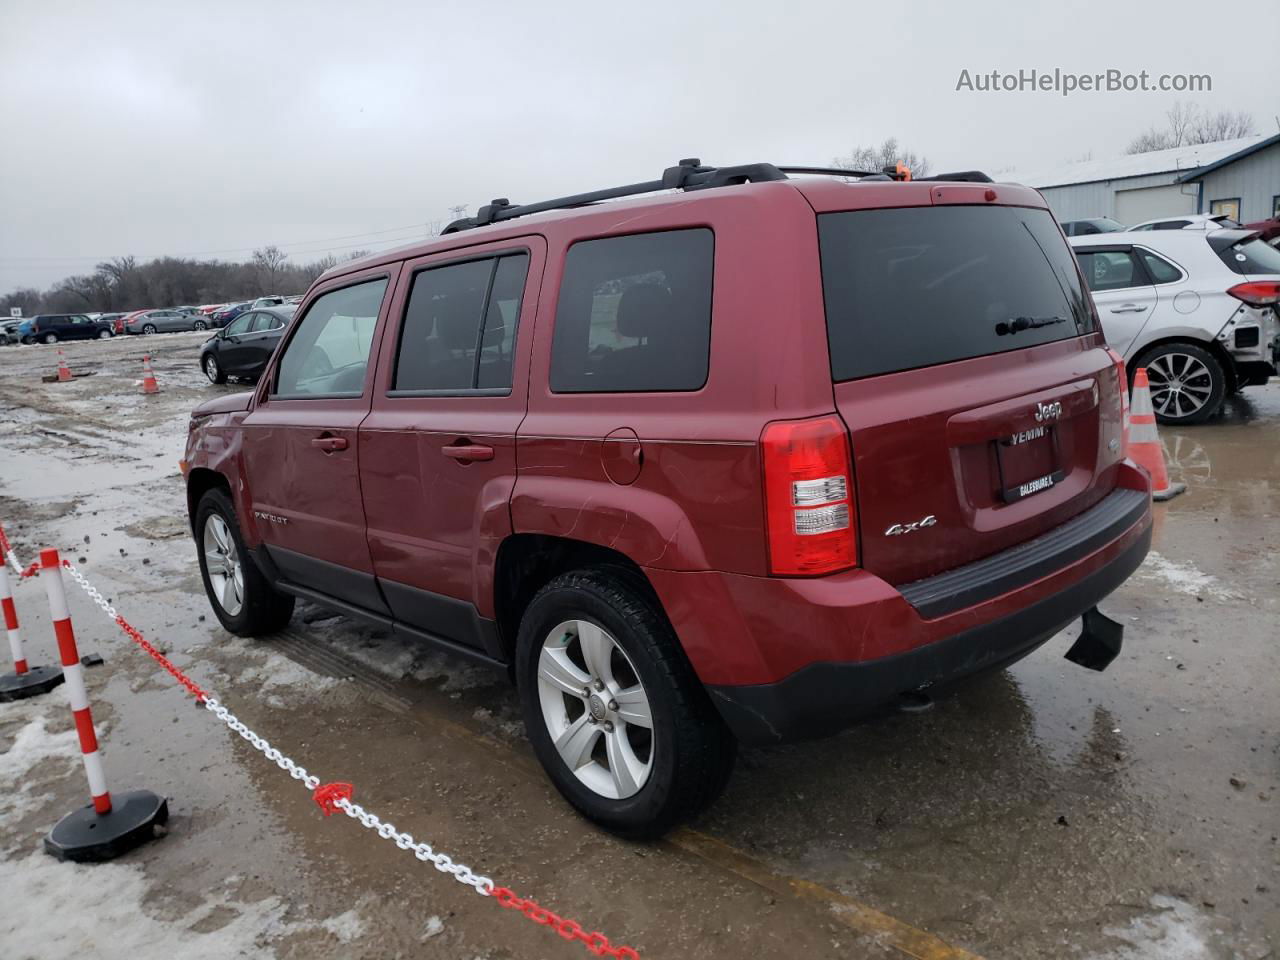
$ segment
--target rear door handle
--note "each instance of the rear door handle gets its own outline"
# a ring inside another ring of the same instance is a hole
[[[311,439],[311,444],[327,453],[344,450],[348,449],[348,440],[342,437],[326,436]]]
[[[491,461],[494,456],[494,450],[491,446],[465,443],[446,445],[441,449],[444,455],[460,462]]]
[[[1134,304],[1125,304],[1120,307],[1112,308],[1109,312],[1116,313],[1131,313],[1144,312],[1148,307]]]

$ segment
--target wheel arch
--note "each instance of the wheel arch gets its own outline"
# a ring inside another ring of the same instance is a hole
[[[656,592],[643,571],[631,558],[616,550],[586,541],[537,533],[515,533],[505,538],[498,549],[494,580],[494,601],[503,653],[509,663],[514,663],[515,642],[521,618],[535,595],[544,585],[563,573],[586,567],[608,568],[617,572],[651,601],[661,616],[666,616]]]
[[[1226,380],[1226,389],[1228,394],[1237,388],[1237,376],[1234,360],[1226,349],[1215,339],[1206,340],[1198,336],[1187,334],[1169,334],[1144,343],[1133,352],[1133,357],[1127,364],[1127,370],[1131,386],[1138,364],[1138,359],[1153,349],[1163,346],[1177,344],[1186,344],[1198,347],[1209,353],[1221,364]]]

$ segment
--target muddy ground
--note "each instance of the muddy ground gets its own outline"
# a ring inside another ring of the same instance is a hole
[[[25,563],[44,545],[60,546],[131,621],[253,728],[323,779],[353,781],[359,803],[476,869],[650,958],[918,957],[927,958],[1259,958],[1280,956],[1280,563],[1280,385],[1246,391],[1217,423],[1162,432],[1174,474],[1190,491],[1159,510],[1153,552],[1141,571],[1103,606],[1127,627],[1125,652],[1106,674],[1086,673],[1063,660],[1069,632],[1010,670],[979,681],[925,713],[892,715],[826,741],[744,753],[726,794],[702,820],[660,844],[624,844],[576,818],[541,775],[522,736],[514,695],[505,677],[409,646],[305,604],[282,635],[253,643],[226,635],[208,611],[185,521],[179,460],[190,407],[221,390],[203,381],[195,362],[201,333],[66,345],[72,370],[90,375],[66,384],[40,382],[57,364],[51,347],[0,347],[0,517]],[[304,789],[193,704],[68,584],[82,653],[100,652],[107,662],[86,672],[112,789],[149,788],[171,797],[168,835],[106,866],[61,865],[39,851],[42,834],[87,796],[63,694],[0,706],[0,957],[573,958],[589,953],[465,888],[343,816],[325,820]],[[33,663],[55,659],[47,608],[39,585],[18,588],[18,606]],[[162,394],[139,395],[143,346],[154,353]]]

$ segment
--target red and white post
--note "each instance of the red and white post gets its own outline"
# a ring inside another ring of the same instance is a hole
[[[63,681],[62,673],[55,667],[38,666],[33,668],[28,664],[23,645],[5,557],[0,555],[0,606],[14,666],[14,672],[0,676],[0,701],[9,701],[33,696],[47,692]]]
[[[57,550],[50,548],[40,552],[40,578],[45,585],[68,693],[93,802],[66,814],[43,840],[46,852],[59,859],[81,862],[109,860],[156,836],[156,827],[166,822],[168,814],[166,799],[146,790],[126,791],[113,798],[108,790],[91,714],[84,677],[67,603],[62,576],[62,562]]]
[[[70,617],[61,572],[61,561],[57,550],[51,548],[40,551],[40,577],[46,589],[68,697],[79,739],[94,809],[99,814],[109,813],[112,807],[93,723],[82,666]]]

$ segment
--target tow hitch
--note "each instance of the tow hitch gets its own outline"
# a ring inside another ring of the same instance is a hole
[[[1101,613],[1095,605],[1082,615],[1082,631],[1078,639],[1064,655],[1067,660],[1097,672],[1105,670],[1121,651],[1124,626]]]

